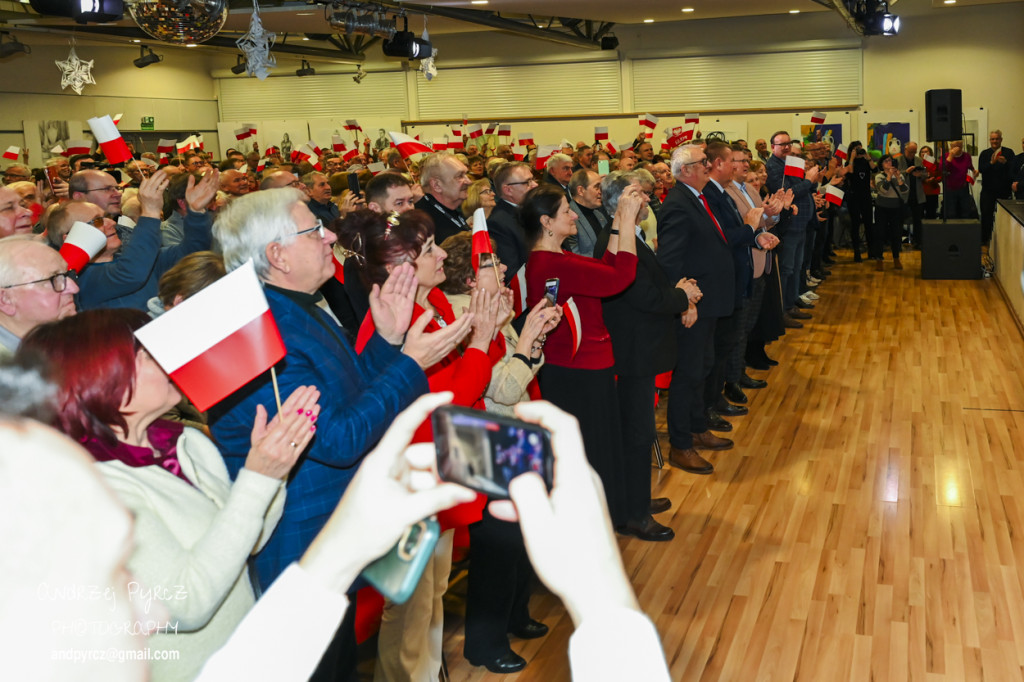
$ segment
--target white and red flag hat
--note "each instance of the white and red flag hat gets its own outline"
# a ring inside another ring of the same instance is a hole
[[[522,314],[526,309],[526,299],[527,291],[525,271],[525,263],[516,273],[510,281],[509,286],[513,293],[513,309],[515,316]]]
[[[474,271],[478,271],[480,266],[480,255],[486,253],[493,254],[491,243],[487,226],[485,211],[483,207],[476,209],[473,215],[472,244],[472,264]]]
[[[107,243],[107,235],[91,224],[75,220],[58,253],[67,263],[70,270],[80,273],[91,260],[104,249]]]
[[[271,367],[285,356],[286,349],[251,261],[240,267],[136,331],[135,335],[155,359],[200,411],[205,411]]]
[[[533,136],[533,133],[520,133],[518,141],[519,145],[524,147],[535,144]]]
[[[826,113],[819,111],[812,111],[810,118],[812,124],[824,124],[826,117]]]
[[[582,338],[582,321],[573,297],[571,297],[562,305],[563,315],[568,324],[572,337],[574,346],[572,356],[574,358],[580,346]]]
[[[68,156],[82,154],[88,154],[91,152],[92,146],[91,142],[86,139],[73,139],[68,141],[68,146],[63,155]]]
[[[123,138],[109,115],[88,119],[89,126],[109,164],[114,165],[130,160],[132,156]]]
[[[608,127],[595,127],[594,132],[594,137],[595,141],[605,141],[609,139],[609,132]]]
[[[837,187],[832,185],[828,185],[825,190],[825,197],[828,202],[834,205],[839,206],[843,203],[843,199],[845,192]]]
[[[784,174],[786,176],[796,177],[801,179],[805,177],[805,172],[806,162],[801,156],[787,156],[785,161]]]
[[[15,160],[19,159],[20,152],[20,148],[16,146],[9,146],[6,150],[2,155],[4,159]]]
[[[398,150],[405,159],[410,159],[415,156],[422,154],[428,154],[432,152],[431,147],[403,133],[391,131],[389,135]]]

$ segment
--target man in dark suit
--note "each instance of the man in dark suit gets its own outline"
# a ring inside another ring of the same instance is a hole
[[[569,202],[570,210],[578,216],[576,221],[577,233],[567,238],[563,244],[563,248],[583,256],[593,257],[597,236],[607,224],[611,222],[602,207],[602,178],[595,172],[585,168],[575,172],[569,182],[569,189],[572,197]]]
[[[732,440],[717,437],[710,432],[703,397],[703,387],[714,363],[713,337],[717,319],[733,314],[735,293],[735,270],[731,249],[724,233],[714,218],[702,192],[708,181],[709,161],[700,145],[686,145],[673,152],[671,171],[677,182],[667,195],[659,217],[659,247],[657,258],[671,282],[692,276],[703,295],[699,307],[688,310],[676,326],[677,359],[672,378],[667,414],[671,448],[669,459],[671,464],[691,473],[710,474],[714,467],[697,453],[696,449],[723,450],[733,447]]]
[[[461,205],[467,196],[467,190],[471,182],[467,176],[468,168],[451,153],[439,152],[426,157],[420,166],[420,181],[425,195],[415,204],[415,208],[428,212],[435,226],[435,243],[440,244],[448,237],[461,231],[468,230],[469,226],[461,212]]]
[[[571,156],[563,153],[556,153],[551,155],[546,164],[546,170],[542,182],[554,185],[561,188],[565,193],[567,198],[571,200],[572,196],[568,189],[568,185],[573,172],[573,160]]]
[[[1013,166],[1014,154],[1011,149],[1002,146],[1002,131],[997,129],[990,132],[990,147],[982,151],[979,158],[979,170],[981,174],[982,188],[980,198],[980,208],[982,227],[982,242],[986,244],[991,240],[997,199],[1011,199],[1013,179],[1011,171]]]
[[[487,220],[490,237],[494,240],[497,254],[502,263],[506,266],[505,283],[507,286],[525,264],[529,254],[525,239],[525,234],[518,218],[518,206],[527,192],[537,186],[529,165],[522,162],[512,162],[500,166],[494,173],[493,182],[495,190],[496,204]]]
[[[649,541],[665,541],[675,537],[672,529],[657,523],[651,514],[667,510],[671,503],[667,498],[650,499],[650,453],[656,434],[654,407],[655,375],[672,370],[676,362],[675,327],[679,325],[679,317],[700,299],[700,292],[693,280],[681,279],[673,285],[658,262],[653,251],[645,245],[640,227],[633,227],[637,232],[637,268],[635,281],[624,291],[603,301],[603,315],[613,345],[623,440],[625,506],[629,520],[619,531]],[[602,200],[608,211],[615,212],[623,192],[630,188],[641,191],[640,179],[635,173],[613,172],[604,178],[601,184]],[[611,231],[610,223],[598,235],[594,256],[600,258],[606,250]],[[648,210],[646,204],[634,223],[642,222]]]

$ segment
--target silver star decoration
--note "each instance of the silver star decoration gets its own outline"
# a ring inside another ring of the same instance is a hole
[[[248,74],[262,80],[268,76],[270,69],[276,66],[276,59],[270,52],[276,40],[276,33],[264,31],[260,17],[258,3],[254,1],[254,8],[251,18],[249,31],[235,42],[245,56]]]
[[[96,84],[91,72],[95,60],[84,61],[79,59],[73,45],[65,61],[55,60],[55,64],[62,71],[61,84],[62,90],[70,87],[80,96],[85,85]]]

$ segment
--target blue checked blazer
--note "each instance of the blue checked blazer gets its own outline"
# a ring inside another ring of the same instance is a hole
[[[426,376],[417,363],[374,334],[361,355],[356,354],[341,328],[322,310],[308,311],[285,295],[271,289],[265,289],[267,299],[287,349],[286,357],[276,365],[282,401],[300,385],[315,385],[321,393],[317,433],[294,468],[287,483],[287,497],[281,522],[255,561],[258,584],[265,590],[291,562],[299,559],[329,518],[357,469],[362,457],[375,445],[397,414],[429,389]],[[276,411],[271,378],[268,371],[210,410],[211,429],[233,478],[243,466],[251,444],[250,439],[257,404],[264,405],[272,416]]]

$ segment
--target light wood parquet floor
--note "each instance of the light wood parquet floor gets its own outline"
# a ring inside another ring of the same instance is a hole
[[[659,630],[674,681],[848,680],[858,682],[1024,681],[1024,343],[993,281],[924,281],[919,277],[919,253],[904,253],[905,270],[876,272],[871,263],[853,264],[845,253],[822,288],[812,322],[768,347],[781,366],[751,374],[768,380],[768,388],[749,392],[751,415],[733,419],[736,449],[710,455],[717,471],[706,478],[669,468],[652,470],[653,493],[673,499],[673,510],[658,517],[676,531],[676,539],[665,544],[620,538],[625,563],[641,604]],[[573,625],[556,599],[542,591],[533,598],[532,614],[552,627],[547,638],[512,645],[530,664],[518,675],[498,676],[468,664],[462,657],[462,621],[453,613],[447,618],[444,648],[454,682],[493,680],[557,682],[570,679],[566,650]],[[658,412],[661,444],[668,448],[663,409]]]

